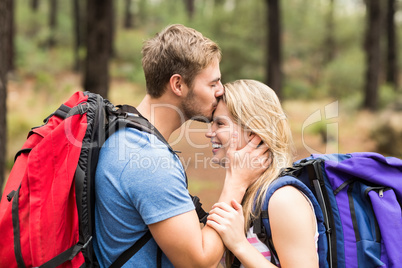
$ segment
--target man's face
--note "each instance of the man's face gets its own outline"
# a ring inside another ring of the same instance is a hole
[[[200,121],[211,121],[213,113],[218,103],[217,98],[223,95],[224,92],[222,83],[221,82],[221,75],[219,67],[219,62],[220,61],[216,60],[198,74],[194,79],[192,88],[189,88],[187,96],[183,99],[181,107],[183,112],[186,120],[190,119]]]

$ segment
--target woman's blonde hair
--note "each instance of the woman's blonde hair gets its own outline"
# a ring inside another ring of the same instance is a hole
[[[293,162],[294,150],[292,136],[289,124],[280,102],[274,91],[266,85],[260,82],[253,80],[238,80],[224,85],[225,89],[225,93],[222,98],[227,107],[229,112],[235,123],[254,133],[259,136],[268,147],[271,160],[271,163],[267,170],[248,188],[242,202],[243,209],[245,220],[245,234],[250,227],[253,220],[261,211],[262,202],[270,183],[277,178],[283,168],[290,166]],[[228,260],[225,264],[229,265]]]

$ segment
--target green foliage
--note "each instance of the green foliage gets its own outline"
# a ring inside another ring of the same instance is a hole
[[[384,112],[379,119],[376,125],[371,133],[371,137],[376,143],[376,151],[385,155],[400,157],[402,157],[402,154],[400,149],[402,146],[402,128],[400,123],[402,120],[402,111],[393,111],[390,109]]]
[[[349,97],[351,94],[360,93],[363,87],[365,62],[363,53],[357,49],[350,49],[343,53],[342,57],[338,57],[328,65],[325,69],[323,73],[323,77],[322,81],[325,94],[340,99]]]
[[[388,108],[398,105],[402,100],[402,98],[400,92],[396,91],[392,85],[386,84],[384,84],[380,86],[379,95],[379,105],[381,109]]]
[[[141,43],[169,24],[180,23],[193,27],[219,44],[223,52],[221,67],[223,82],[243,78],[255,79],[265,81],[268,22],[266,1],[260,0],[239,1],[235,0],[219,1],[195,1],[195,11],[193,19],[189,18],[183,2],[133,0],[135,28],[130,30],[123,29],[124,1],[115,1],[116,17],[115,49],[116,55],[112,60],[110,69],[112,77],[125,79],[144,86],[144,79],[141,64]],[[317,98],[324,97],[341,98],[350,97],[350,94],[361,94],[364,62],[362,48],[362,40],[364,33],[364,13],[356,7],[352,13],[342,5],[335,5],[333,33],[328,31],[326,22],[329,5],[326,1],[312,0],[289,0],[281,2],[282,39],[283,51],[284,95],[288,98]],[[31,10],[27,2],[19,0],[17,6],[17,66],[24,74],[33,75],[39,70],[53,75],[71,69],[73,63],[72,38],[72,4],[68,1],[59,2],[56,33],[51,32],[48,25],[49,3],[41,1],[39,10],[35,13]],[[328,63],[324,62],[325,40],[328,34],[333,34],[335,41],[335,59]],[[57,41],[57,48],[50,50],[46,48],[47,41],[51,33]]]
[[[141,51],[143,41],[147,39],[143,32],[139,31],[131,31],[123,30],[118,32],[116,36],[115,43],[115,47],[116,53],[115,58],[111,67],[111,75],[114,77],[127,79],[130,81],[139,83],[145,86],[145,81],[142,69],[141,60],[142,56]]]

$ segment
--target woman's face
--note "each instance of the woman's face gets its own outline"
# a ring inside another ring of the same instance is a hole
[[[223,101],[219,101],[219,102],[213,116],[213,122],[210,127],[208,132],[206,133],[206,137],[211,139],[213,156],[211,160],[214,163],[220,164],[221,166],[225,166],[226,158],[227,151],[230,146],[230,140],[235,130],[238,132],[238,142],[235,148],[238,150],[244,147],[248,142],[251,139],[249,131],[245,131],[242,127],[234,122],[228,110],[226,105]]]

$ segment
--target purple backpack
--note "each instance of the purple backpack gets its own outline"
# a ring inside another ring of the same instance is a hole
[[[352,153],[350,154],[315,155],[297,162],[291,167],[285,170],[280,177],[271,184],[267,192],[261,215],[254,223],[254,232],[264,239],[271,250],[271,254],[275,256],[275,250],[272,241],[267,210],[269,200],[275,190],[286,185],[293,185],[306,194],[312,202],[315,209],[319,233],[318,250],[320,267],[402,267],[402,160],[392,157],[385,157],[376,153]]]

